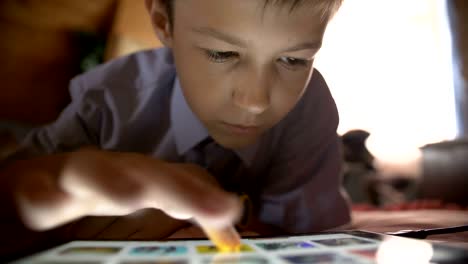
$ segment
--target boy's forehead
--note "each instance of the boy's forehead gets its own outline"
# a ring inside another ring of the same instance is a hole
[[[304,3],[296,4],[294,9],[291,9],[296,0],[286,0],[280,1],[285,3],[290,2],[289,4],[285,4],[273,3],[279,1],[256,0],[176,0],[175,25],[178,19],[184,20],[186,26],[195,27],[200,26],[221,29],[231,32],[242,32],[249,31],[255,34],[255,29],[265,35],[274,28],[275,33],[282,32],[286,35],[294,36],[299,34],[312,35],[322,35],[328,21],[323,18],[323,13],[320,9],[315,12],[312,4]]]
[[[238,0],[234,2],[241,4],[244,1],[257,4],[263,8],[261,9],[274,8],[281,9],[285,9],[292,12],[298,9],[302,9],[307,8],[311,11],[329,12],[333,13],[338,9],[341,4],[343,0]],[[192,1],[199,5],[205,6],[210,6],[212,3],[206,0],[166,0],[166,3],[172,3],[176,1],[180,2],[187,1]],[[218,0],[215,2],[221,3],[224,1],[222,0]]]

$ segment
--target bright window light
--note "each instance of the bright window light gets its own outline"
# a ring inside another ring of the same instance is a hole
[[[412,147],[454,138],[457,132],[455,113],[452,69],[451,64],[450,40],[445,7],[440,0],[346,0],[339,12],[330,25],[324,40],[324,45],[318,56],[315,65],[324,75],[335,99],[340,113],[340,123],[338,131],[341,135],[352,129],[363,129],[369,131],[374,140],[374,145],[382,151],[389,151],[400,146]]]

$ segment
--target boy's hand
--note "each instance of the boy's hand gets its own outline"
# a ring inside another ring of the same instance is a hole
[[[212,176],[200,167],[193,165],[171,164],[138,154],[109,152],[90,149],[77,151],[55,160],[62,165],[52,169],[45,165],[54,161],[51,157],[36,160],[38,170],[30,170],[16,181],[15,189],[18,206],[20,214],[27,225],[38,230],[48,229],[87,215],[125,215],[143,208],[157,208],[177,219],[193,219],[200,224],[210,237],[211,230],[230,230],[223,235],[225,240],[235,240],[239,237],[230,237],[232,225],[240,215],[241,205],[235,196],[224,191],[217,186]]]
[[[65,240],[119,240],[123,239],[128,240],[159,240],[168,238],[172,234],[185,227],[191,225],[186,221],[174,219],[158,209],[146,208],[134,212],[128,215],[120,216],[88,216],[80,219],[55,230],[59,237]]]

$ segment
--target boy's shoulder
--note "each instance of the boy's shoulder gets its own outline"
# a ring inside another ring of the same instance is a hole
[[[278,138],[288,138],[287,141],[289,142],[294,139],[302,142],[298,146],[305,140],[315,140],[331,133],[335,133],[339,122],[339,117],[337,107],[329,88],[322,74],[315,68],[306,89],[303,95],[296,105],[276,127],[274,134]]]
[[[110,61],[74,78],[71,82],[73,89],[77,89],[80,91],[70,91],[72,94],[77,92],[81,94],[85,90],[89,90],[130,88],[139,90],[149,87],[154,88],[154,84],[165,85],[173,82],[176,73],[171,50],[167,48],[158,48],[160,49],[147,50],[135,53],[119,58]]]
[[[318,69],[314,68],[313,73],[304,94],[301,99],[293,110],[291,114],[294,116],[304,117],[305,114],[307,118],[300,118],[305,122],[309,122],[311,117],[315,117],[317,119],[325,118],[337,123],[338,115],[337,107],[331,92],[325,79]],[[296,122],[297,120],[293,121]]]

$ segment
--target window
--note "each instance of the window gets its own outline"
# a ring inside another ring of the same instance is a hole
[[[340,123],[338,132],[342,134],[352,129],[363,129],[369,131],[376,147],[388,153],[394,150],[401,153],[400,146],[414,147],[437,141],[454,138],[456,134],[456,125],[450,49],[451,45],[445,10],[444,1],[436,0],[346,0],[337,15],[331,23],[325,36],[323,48],[319,54],[315,65],[324,75],[335,99],[340,113]]]

